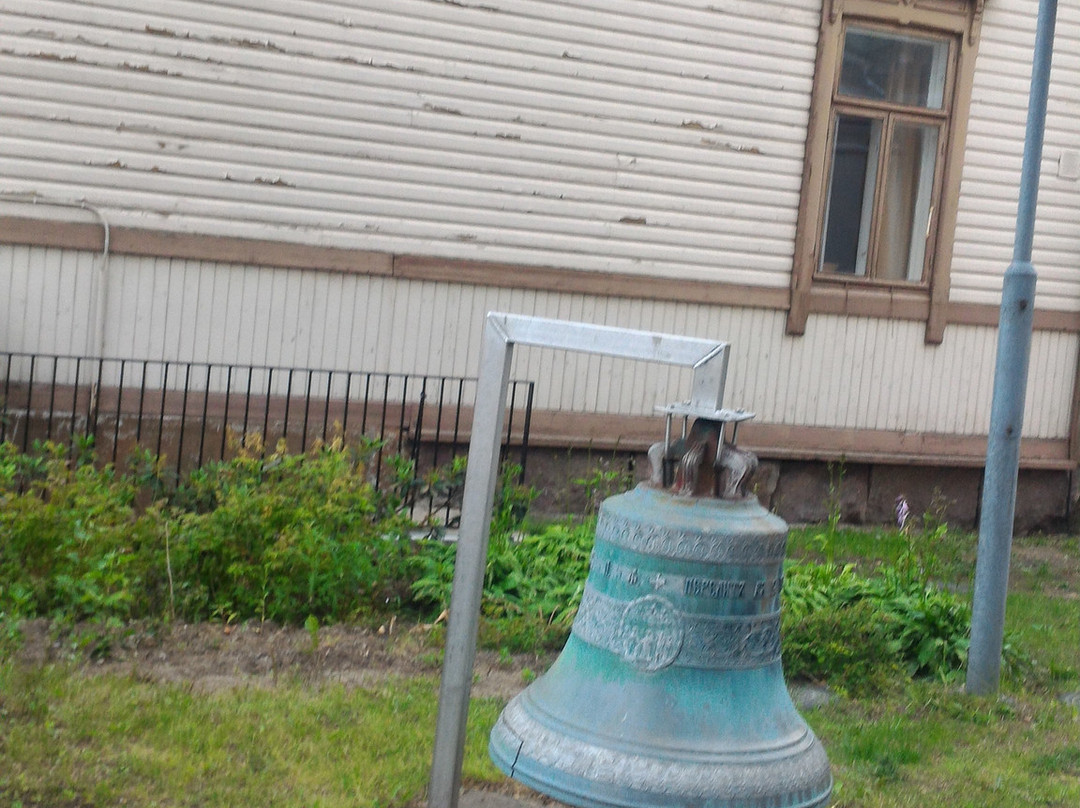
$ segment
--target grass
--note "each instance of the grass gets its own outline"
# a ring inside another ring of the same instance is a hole
[[[437,681],[431,678],[389,680],[372,690],[335,685],[312,688],[297,680],[280,683],[272,690],[249,688],[205,694],[180,685],[150,683],[129,677],[86,675],[69,666],[19,668],[7,663],[0,672],[0,804],[14,806],[254,806],[393,806],[416,802],[426,788],[437,700]],[[472,705],[464,773],[469,780],[494,780],[498,774],[486,756],[486,736],[502,705],[493,699],[478,699]]]
[[[1080,601],[1046,594],[1039,591],[1013,591],[1008,595],[1006,607],[1006,627],[1021,648],[1034,658],[1033,683],[1046,688],[1060,690],[1080,690]]]
[[[830,556],[838,562],[852,562],[862,571],[867,572],[881,565],[895,565],[907,554],[914,553],[931,567],[928,571],[933,579],[952,585],[969,579],[973,569],[977,538],[969,533],[946,531],[939,535],[926,535],[916,532],[906,535],[895,530],[875,529],[841,528],[831,532],[819,526],[793,528],[789,534],[788,558],[821,561]]]
[[[836,784],[834,805],[864,808],[901,808],[930,805],[957,808],[1013,808],[1017,806],[1058,806],[1072,808],[1080,804],[1080,712],[1057,698],[1059,694],[1080,690],[1080,612],[1077,599],[1077,537],[1016,537],[1006,612],[1006,634],[1032,661],[1031,668],[1003,681],[1001,698],[975,698],[963,694],[960,682],[906,682],[872,699],[841,699],[805,714],[829,752]],[[978,539],[972,534],[949,532],[931,536],[882,530],[838,529],[825,538],[821,527],[793,529],[789,541],[789,557],[816,560],[831,557],[864,570],[895,563],[912,550],[932,565],[932,579],[959,592],[970,593]]]
[[[308,685],[298,679],[281,682],[272,690],[248,688],[204,694],[181,685],[151,683],[126,676],[89,675],[68,665],[22,669],[8,663],[0,669],[0,804],[15,806],[216,806],[366,806],[384,808],[418,804],[427,782],[438,687],[433,678],[389,680],[371,689]],[[955,808],[1012,808],[1023,805],[1074,808],[1080,801],[1080,720],[1076,710],[1047,695],[1024,692],[1000,700],[967,697],[954,686],[920,682],[903,684],[873,699],[840,699],[805,714],[831,755],[837,808],[894,808],[931,805]],[[498,783],[503,780],[486,757],[486,736],[502,705],[497,699],[473,700],[464,767],[465,783]]]
[[[1073,536],[1037,536],[1015,536],[1006,611],[1006,629],[1022,649],[1036,661],[1041,677],[1034,684],[1080,685],[1080,603],[1077,599],[1080,576],[1080,538]],[[930,577],[941,584],[965,594],[970,593],[976,560],[977,538],[974,534],[952,531],[929,537],[918,533],[904,535],[894,530],[840,528],[827,539],[828,549],[837,562],[852,563],[864,571],[886,564],[897,564],[906,552],[915,552],[929,567]],[[788,557],[796,559],[820,560],[824,557],[822,527],[793,528],[789,537]]]
[[[1076,806],[1080,800],[1080,768],[1075,750],[1080,749],[1080,726],[1075,709],[1051,698],[1030,695],[1003,700],[974,698],[934,683],[922,682],[905,686],[877,701],[839,700],[806,715],[828,751],[836,781],[835,805],[868,808],[934,805],[955,808],[1014,808],[1018,806]]]
[[[430,677],[389,679],[365,689],[285,677],[266,688],[249,686],[204,693],[182,685],[96,672],[92,664],[18,665],[2,657],[17,641],[10,622],[0,621],[0,808],[83,808],[111,806],[352,806],[390,808],[419,805],[426,787],[437,704],[437,681]],[[1063,692],[1080,690],[1080,610],[1076,599],[1080,545],[1075,537],[1017,538],[1007,611],[1008,633],[1033,664],[1005,679],[1001,698],[972,698],[962,693],[959,681],[895,681],[869,698],[839,698],[805,714],[829,753],[836,783],[835,805],[842,808],[1077,806],[1080,802],[1080,712],[1056,698]],[[864,573],[884,565],[920,564],[928,579],[961,593],[970,591],[976,548],[974,536],[945,530],[897,531],[844,529],[831,525],[791,531],[789,558],[852,563]],[[495,699],[473,699],[464,765],[466,784],[506,783],[486,756],[487,735],[503,704]],[[516,636],[496,634],[494,641],[506,651],[524,641],[537,644],[545,635],[518,627]],[[536,569],[509,546],[492,554],[492,565]],[[448,585],[447,570],[436,566],[428,577],[433,593]],[[319,621],[308,614],[312,651],[319,647]],[[554,604],[564,610],[574,592],[560,590]],[[545,627],[559,615],[554,606],[541,615]],[[577,562],[584,568],[588,549],[582,544]],[[578,547],[559,534],[558,547]]]

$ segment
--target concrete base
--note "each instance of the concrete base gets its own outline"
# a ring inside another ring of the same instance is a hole
[[[459,808],[546,808],[556,808],[562,804],[514,783],[512,787],[515,793],[509,794],[496,791],[488,791],[476,789],[467,789],[462,792],[459,802]]]

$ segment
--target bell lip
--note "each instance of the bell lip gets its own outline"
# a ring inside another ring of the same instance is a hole
[[[826,770],[824,787],[817,793],[808,795],[776,793],[753,796],[740,796],[731,794],[687,795],[622,786],[590,780],[584,777],[541,766],[530,758],[509,760],[498,750],[493,732],[489,745],[489,755],[497,767],[507,776],[552,799],[577,808],[670,808],[677,805],[681,808],[823,808],[829,804],[834,784],[831,770]],[[559,779],[541,776],[537,770],[561,774]]]
[[[764,750],[749,747],[741,754],[671,757],[651,754],[648,747],[605,746],[606,738],[586,739],[544,724],[524,708],[518,695],[502,714],[489,735],[489,755],[498,768],[507,775],[555,799],[584,808],[816,808],[827,803],[833,782],[826,751],[808,726],[799,739],[764,756],[753,754]],[[639,787],[641,782],[657,784],[658,788]],[[665,747],[662,752],[684,752]],[[622,765],[610,769],[613,760]]]

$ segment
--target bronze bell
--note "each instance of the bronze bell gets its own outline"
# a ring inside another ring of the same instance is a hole
[[[712,808],[804,808],[827,805],[833,786],[825,750],[792,704],[783,677],[780,654],[780,597],[787,525],[744,492],[757,458],[724,441],[724,423],[699,419],[684,440],[652,447],[653,481],[602,503],[584,595],[567,644],[550,670],[509,703],[491,732],[489,751],[493,760],[507,775],[557,800],[586,808],[606,806]]]

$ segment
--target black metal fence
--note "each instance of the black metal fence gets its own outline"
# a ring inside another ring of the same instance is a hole
[[[264,446],[302,453],[318,441],[368,439],[379,441],[383,451],[411,458],[416,475],[465,453],[476,389],[476,378],[162,361],[0,352],[3,379],[0,391],[0,441],[9,441],[27,451],[37,440],[69,441],[78,436],[92,436],[99,459],[115,463],[137,446],[164,457],[178,475],[212,460],[227,458],[246,437],[258,432]],[[509,393],[503,456],[526,468],[534,382],[512,380]],[[382,462],[375,463],[375,485],[379,485]]]

